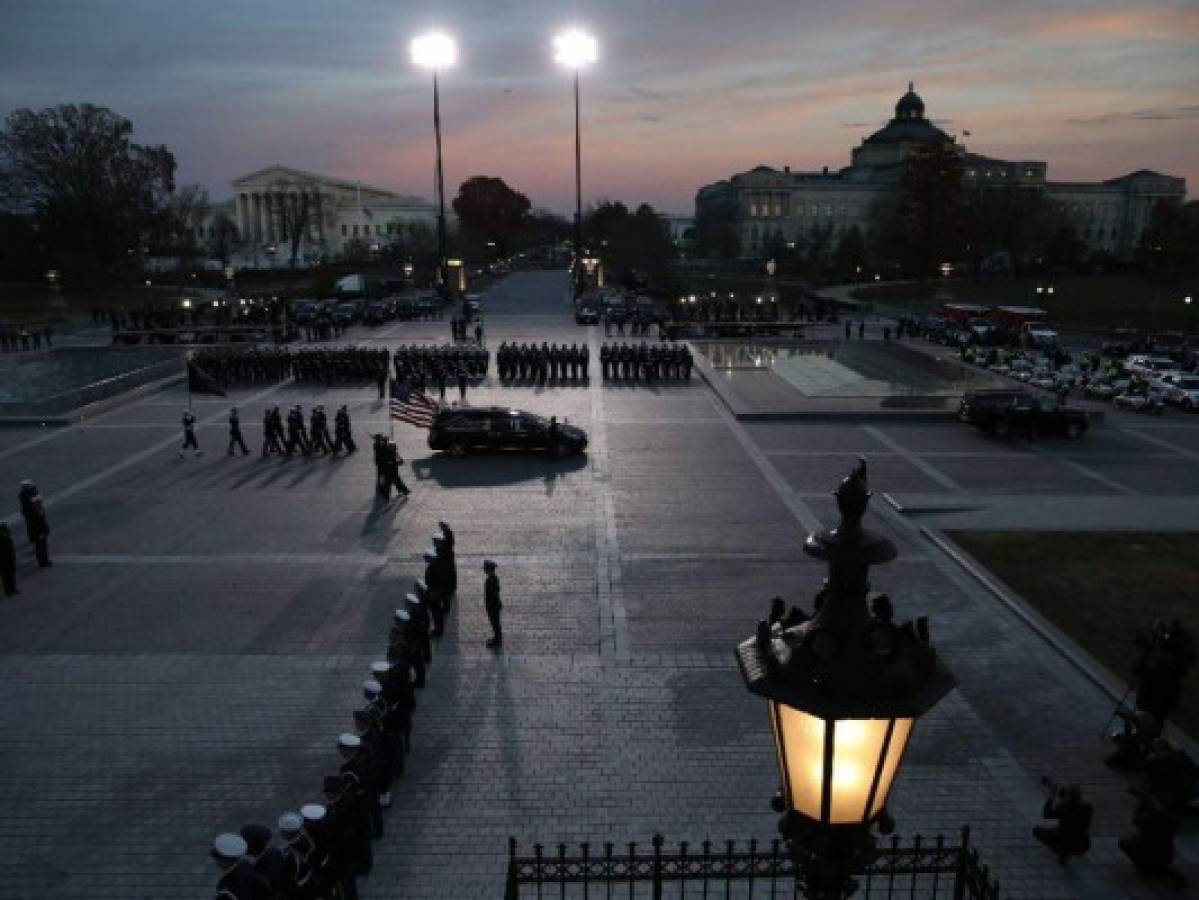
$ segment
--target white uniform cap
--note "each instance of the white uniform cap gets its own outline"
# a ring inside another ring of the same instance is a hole
[[[320,804],[308,804],[301,807],[300,813],[303,818],[308,821],[318,821],[324,818],[326,814],[326,808]]]
[[[399,622],[406,622],[410,620],[410,616],[408,612],[401,608],[397,608],[394,613],[395,620]]]
[[[408,593],[405,598],[408,603],[414,605],[419,605],[421,602],[420,598],[417,594],[413,593]]]
[[[372,678],[371,679],[367,679],[362,682],[362,687],[364,694],[368,697],[374,697],[381,693],[382,687],[378,681]]]
[[[361,745],[361,740],[357,735],[350,733],[341,733],[338,739],[338,747],[346,749],[358,749]]]
[[[373,674],[385,674],[391,670],[391,663],[384,661],[376,661],[371,663],[370,670]]]
[[[216,836],[213,843],[212,853],[217,858],[227,860],[237,860],[247,852],[247,843],[240,835],[232,833],[223,833]]]
[[[299,831],[303,826],[303,819],[300,814],[293,812],[286,812],[278,818],[278,829],[283,834],[293,834]]]

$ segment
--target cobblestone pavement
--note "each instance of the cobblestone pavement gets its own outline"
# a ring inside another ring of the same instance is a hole
[[[21,547],[20,596],[0,606],[0,898],[188,898],[206,896],[216,879],[206,851],[211,835],[316,799],[369,662],[382,654],[392,606],[415,576],[436,520],[449,519],[459,535],[460,596],[420,699],[411,758],[362,894],[366,898],[494,898],[501,891],[508,834],[533,842],[774,837],[772,751],[763,709],[742,688],[731,651],[778,594],[807,606],[825,573],[799,550],[807,529],[832,518],[831,490],[861,451],[869,455],[874,491],[951,496],[961,487],[1003,495],[1013,483],[1064,496],[1118,496],[1129,502],[1195,491],[1199,429],[1184,421],[1112,423],[1077,444],[999,445],[954,425],[738,423],[701,383],[606,387],[596,378],[581,386],[501,387],[492,379],[469,397],[568,417],[592,435],[587,458],[561,461],[497,457],[440,459],[405,425],[395,429],[414,492],[407,501],[376,507],[369,453],[338,461],[224,456],[227,403],[237,402],[252,450],[265,404],[349,403],[357,437],[388,426],[373,389],[275,387],[195,400],[203,457],[178,459],[180,389],[166,390],[69,429],[0,429],[0,485],[12,491],[0,514],[14,513],[17,481],[33,476],[49,501],[54,569],[37,572]],[[873,574],[903,617],[930,614],[935,639],[961,686],[921,723],[892,799],[901,834],[953,834],[966,822],[1011,897],[1145,897],[1115,845],[1132,811],[1126,782],[1104,768],[1100,735],[1111,702],[876,495],[872,522],[898,542],[901,558]],[[487,340],[589,340],[595,361],[603,330],[573,326],[560,272],[513,275],[488,296]],[[1079,782],[1098,808],[1091,856],[1062,868],[1033,843],[1042,773]],[[497,558],[505,599],[505,651],[486,651],[480,562]],[[448,335],[448,322],[390,325],[368,338],[390,343]],[[1181,849],[1192,876],[1197,842],[1188,833]]]

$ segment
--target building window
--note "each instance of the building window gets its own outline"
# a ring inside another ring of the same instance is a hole
[[[343,237],[347,236],[347,225],[343,223],[341,226],[341,233]]]
[[[819,206],[816,204],[812,204],[810,210],[810,214],[813,216],[819,216]]]
[[[825,204],[825,216],[831,216],[832,214],[833,208],[831,204]]]
[[[758,208],[756,203],[751,202],[749,205],[749,217],[757,217],[758,213]]]
[[[976,176],[976,171],[972,169],[968,169],[970,170],[967,170],[967,177],[971,178],[975,178]]]
[[[840,207],[840,215],[844,217],[848,215],[848,205],[843,203],[842,203]]]
[[[773,213],[774,217],[781,217],[782,213],[782,207],[780,202],[776,201],[773,207]]]

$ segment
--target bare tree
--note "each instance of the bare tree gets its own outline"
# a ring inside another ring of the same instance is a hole
[[[214,257],[220,260],[223,265],[227,265],[234,246],[238,241],[238,233],[236,225],[230,216],[224,210],[216,212],[211,221],[211,234],[208,241],[208,252]]]

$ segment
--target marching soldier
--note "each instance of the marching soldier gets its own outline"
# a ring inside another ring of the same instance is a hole
[[[455,536],[453,531],[446,521],[442,520],[437,523],[443,539],[441,546],[437,546],[439,554],[443,554],[442,559],[446,581],[446,591],[445,603],[447,611],[456,597],[457,579],[455,544]]]
[[[502,637],[501,614],[502,606],[499,581],[496,575],[496,562],[489,560],[484,560],[483,567],[485,574],[484,599],[485,611],[494,636],[486,642],[489,648],[499,648],[502,644]]]
[[[275,434],[273,413],[272,409],[266,408],[263,414],[263,442],[261,456],[265,458],[272,453],[278,453],[282,454],[282,448],[279,444]]]
[[[350,421],[346,405],[342,405],[335,415],[334,443],[331,451],[335,454],[343,448],[349,454],[356,452],[356,446],[353,440],[350,425]]]
[[[297,403],[289,412],[287,419],[287,437],[286,452],[288,456],[292,455],[298,447],[304,456],[308,456],[312,452],[305,432],[303,415],[300,407]]]
[[[391,485],[396,488],[397,496],[407,496],[411,493],[401,478],[400,470],[403,460],[399,453],[398,447],[395,442],[388,440],[384,448],[384,473],[385,477],[384,492],[385,499],[389,499]]]
[[[247,850],[246,840],[236,834],[224,833],[217,836],[213,843],[211,854],[223,874],[217,885],[216,900],[271,900],[271,889],[269,883],[254,871],[253,864],[244,857]]]
[[[238,411],[236,407],[232,407],[230,411],[228,420],[229,424],[229,442],[227,455],[232,456],[234,452],[234,447],[240,447],[243,456],[248,455],[249,451],[245,443],[240,430],[240,421]]]
[[[324,455],[333,453],[332,441],[329,436],[326,417],[324,411],[323,406],[317,405],[313,409],[310,415],[310,440],[313,451]]]
[[[19,593],[16,584],[16,555],[14,542],[7,522],[0,521],[0,578],[5,596],[10,597]]]
[[[609,368],[611,352],[607,343],[605,343],[601,346],[599,355],[601,367],[601,376],[604,381],[609,380]]]

